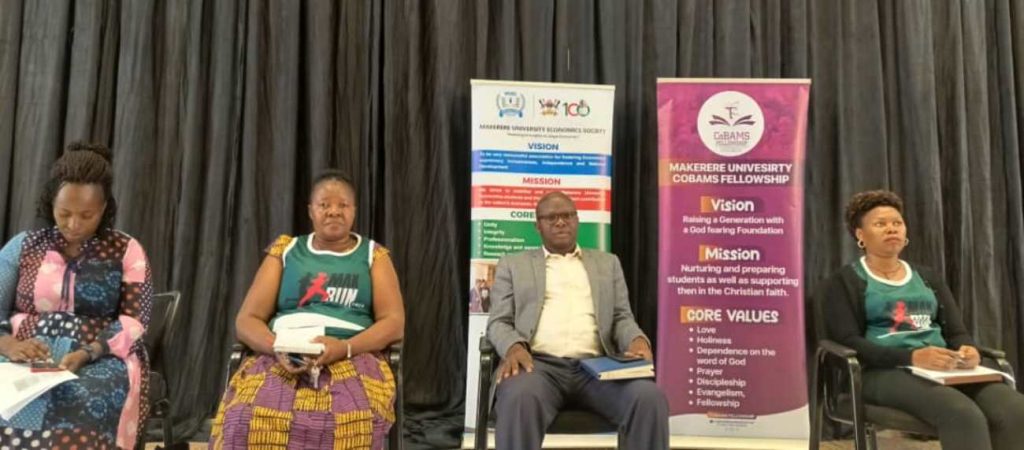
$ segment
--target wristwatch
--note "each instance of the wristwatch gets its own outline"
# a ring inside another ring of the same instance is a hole
[[[97,352],[91,344],[85,344],[78,349],[85,352],[88,356],[90,362],[94,361],[98,357]]]

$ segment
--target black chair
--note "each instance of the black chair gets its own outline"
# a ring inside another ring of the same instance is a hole
[[[402,342],[390,344],[386,353],[387,361],[395,379],[396,392],[394,410],[395,408],[395,421],[389,432],[387,439],[389,450],[401,450],[405,447],[403,443],[404,421],[404,403],[403,388],[404,384],[401,365],[403,347]],[[240,343],[234,343],[224,383],[225,389],[228,385],[231,377],[239,368],[243,359],[253,354],[252,350]]]
[[[156,448],[171,449],[177,448],[173,441],[173,425],[170,418],[170,405],[167,379],[164,375],[166,366],[160,370],[156,370],[156,364],[160,357],[165,344],[166,329],[173,329],[177,319],[177,312],[181,294],[177,290],[152,295],[152,309],[149,325],[143,338],[150,360],[149,385],[148,399],[151,413],[150,419],[160,419],[163,447]],[[138,448],[143,448],[145,439],[145,432],[138,437]]]
[[[499,365],[500,360],[494,348],[486,336],[482,336],[480,340],[480,361],[476,429],[474,450],[486,450],[488,446],[488,429],[492,426],[494,417],[491,411],[491,400],[492,396],[491,387],[494,372]],[[607,420],[602,416],[588,410],[567,408],[560,411],[546,431],[550,434],[591,434],[617,432],[617,426]],[[621,433],[618,437],[618,448],[623,447]]]
[[[862,367],[858,359],[856,351],[828,339],[819,307],[815,305],[813,315],[817,336],[826,337],[818,342],[814,360],[812,404],[810,450],[817,450],[820,444],[824,418],[852,426],[856,450],[878,449],[876,431],[888,429],[928,436],[937,436],[936,429],[906,412],[893,408],[865,403],[862,397]],[[1005,358],[1004,352],[979,346],[979,353],[985,358],[993,359],[1003,371],[1012,375],[1012,368]],[[818,305],[822,300],[815,301]]]

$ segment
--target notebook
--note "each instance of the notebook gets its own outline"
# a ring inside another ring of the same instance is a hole
[[[582,367],[594,377],[600,380],[616,380],[640,378],[649,378],[655,376],[653,363],[649,361],[642,359],[626,362],[621,362],[609,357],[597,357],[583,360],[581,362]]]
[[[986,382],[998,382],[1005,380],[1013,381],[1013,377],[1003,372],[979,365],[972,369],[961,369],[946,371],[940,371],[930,370],[912,366],[905,367],[909,371],[913,374],[935,383],[946,385],[953,385]]]

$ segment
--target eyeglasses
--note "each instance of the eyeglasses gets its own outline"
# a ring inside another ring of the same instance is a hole
[[[557,223],[561,220],[567,223],[576,220],[578,216],[577,212],[568,212],[564,213],[553,213],[537,217],[539,219],[547,224],[552,225]]]

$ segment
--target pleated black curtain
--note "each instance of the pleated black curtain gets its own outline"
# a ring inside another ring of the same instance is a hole
[[[869,188],[892,188],[905,198],[911,243],[905,258],[943,271],[979,341],[1008,351],[1015,363],[1024,355],[1024,262],[1021,138],[1024,123],[1024,4],[1021,0],[956,1],[668,0],[355,0],[349,1],[189,0],[0,0],[0,234],[6,237],[36,225],[35,202],[51,165],[67,142],[85,139],[111,144],[115,157],[118,227],[137,237],[149,253],[158,289],[181,289],[185,301],[167,355],[178,436],[191,435],[211,414],[221,390],[234,316],[267,244],[277,234],[309,231],[305,208],[309,180],[320,169],[334,165],[351,173],[359,189],[357,230],[391,247],[405,295],[407,318],[405,353],[408,439],[420,447],[454,447],[461,432],[465,365],[469,216],[470,78],[615,84],[613,249],[622,259],[638,322],[653,337],[657,320],[657,169],[655,85],[656,77],[812,77],[805,202],[805,287],[810,294],[825,276],[858,254],[841,221],[843,203],[852,193]]]

